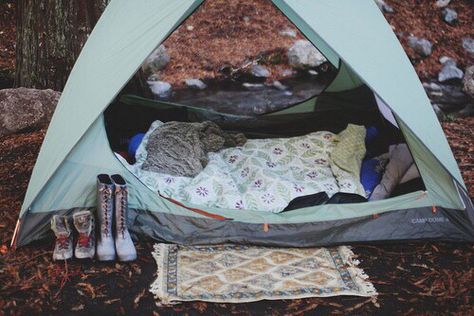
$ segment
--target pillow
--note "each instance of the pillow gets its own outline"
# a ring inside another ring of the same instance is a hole
[[[392,192],[407,171],[413,163],[413,159],[406,144],[399,144],[390,146],[389,151],[390,159],[384,174],[380,183],[374,190],[371,195],[369,200],[380,200],[389,197]]]
[[[360,181],[360,172],[362,161],[366,152],[365,141],[366,131],[364,126],[349,124],[346,129],[339,133],[336,137],[336,144],[330,155],[331,161],[331,169],[338,183],[341,192],[352,192],[361,195],[365,197],[365,191]]]
[[[331,154],[332,161],[340,168],[350,173],[359,175],[362,160],[365,155],[365,136],[366,134],[365,127],[351,124],[349,124],[346,129],[341,132],[337,136],[337,143]]]
[[[412,180],[420,177],[420,175],[418,169],[414,163],[413,163],[406,172],[400,181],[400,184],[402,184]]]
[[[145,135],[144,133],[138,133],[131,138],[128,145],[128,153],[131,157],[135,157],[136,152],[142,141]]]
[[[365,144],[367,145],[371,143],[376,139],[379,134],[379,132],[377,128],[372,126],[368,127],[367,126],[365,140]]]
[[[382,178],[385,165],[384,161],[376,158],[369,159],[363,160],[361,168],[360,180],[364,188],[367,197],[371,197],[370,196],[375,188],[380,182]]]

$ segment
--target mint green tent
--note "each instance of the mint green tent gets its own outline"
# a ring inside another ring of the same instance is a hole
[[[326,91],[335,95],[364,85],[369,88],[385,116],[397,125],[404,136],[425,184],[426,191],[416,192],[385,200],[356,204],[314,206],[278,214],[262,214],[258,212],[208,208],[202,212],[190,212],[191,205],[182,205],[162,198],[145,186],[119,162],[110,148],[104,124],[103,113],[138,69],[147,56],[203,2],[202,0],[112,0],[106,9],[86,43],[71,73],[51,122],[31,177],[12,244],[20,246],[45,236],[49,228],[49,220],[53,214],[68,213],[74,208],[95,206],[95,180],[98,173],[121,173],[130,185],[131,230],[137,233],[172,242],[195,243],[236,242],[304,246],[358,241],[436,238],[451,240],[474,240],[474,209],[455,160],[427,97],[411,64],[394,34],[373,0],[273,0],[273,2],[327,58],[330,63],[339,69],[338,75]],[[292,112],[317,110],[320,98],[316,97],[288,110]],[[270,228],[262,230],[262,223]],[[284,111],[272,115],[288,113]]]

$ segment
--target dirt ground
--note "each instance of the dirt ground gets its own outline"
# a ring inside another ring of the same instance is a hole
[[[199,315],[259,315],[347,314],[366,315],[414,314],[439,315],[443,314],[472,315],[474,300],[474,245],[434,242],[354,245],[354,252],[359,255],[360,265],[370,277],[380,295],[376,301],[367,298],[343,297],[277,301],[267,301],[245,304],[216,304],[193,302],[170,306],[157,306],[148,288],[155,277],[156,267],[151,255],[152,241],[142,240],[137,246],[140,259],[133,263],[70,262],[66,264],[52,262],[52,241],[43,241],[12,252],[8,247],[28,182],[45,130],[27,132],[0,138],[0,253],[0,315],[71,315],[111,314],[128,315],[161,315],[176,314]],[[173,58],[163,73],[164,79],[177,84],[190,75],[198,77],[218,76],[220,67],[227,65],[238,67],[248,60],[264,55],[272,72],[277,74],[285,69],[285,60],[272,60],[272,54],[288,47],[294,39],[281,35],[277,30],[292,27],[267,1],[257,0],[231,1],[226,10],[222,9],[223,0],[209,1],[174,34],[166,42],[171,55],[181,54],[181,61]],[[385,0],[395,8],[396,13],[386,15],[401,38],[403,44],[408,33],[426,37],[435,43],[433,55],[420,61],[407,49],[421,78],[432,77],[439,69],[438,58],[443,55],[454,57],[463,66],[473,61],[460,47],[460,38],[467,35],[474,36],[469,17],[474,16],[472,0],[454,0],[452,5],[459,13],[461,22],[455,29],[440,21],[440,10],[434,9],[433,0]],[[443,123],[443,127],[461,169],[472,198],[474,195],[474,118],[465,118]],[[14,7],[10,4],[0,4],[0,71],[14,68]],[[242,49],[236,51],[228,45],[237,41]],[[263,34],[264,40],[257,43],[254,38]],[[225,18],[217,20],[210,17],[218,15]],[[237,28],[234,21],[240,21]]]
[[[226,66],[240,67],[247,62],[262,56],[267,56],[262,61],[272,72],[272,79],[279,79],[285,77],[284,72],[287,68],[285,51],[297,40],[304,37],[293,24],[268,0],[213,0],[206,2],[172,34],[164,43],[171,57],[170,63],[161,73],[161,79],[169,82],[176,86],[182,85],[186,78],[213,78],[220,75],[219,69]],[[442,55],[454,58],[462,69],[474,62],[473,58],[462,46],[462,39],[466,37],[474,38],[474,29],[472,25],[474,14],[474,6],[471,0],[453,0],[449,7],[457,10],[459,23],[453,27],[442,20],[441,9],[435,7],[432,0],[386,0],[394,9],[395,13],[386,13],[385,17],[389,21],[411,59],[421,79],[435,78],[442,67],[438,60]],[[433,54],[427,58],[419,58],[407,44],[409,34],[426,38],[433,43]],[[280,33],[290,29],[296,31],[296,38],[291,38]]]

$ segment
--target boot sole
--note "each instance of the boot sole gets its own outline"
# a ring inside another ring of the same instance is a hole
[[[78,259],[93,259],[95,255],[96,254],[90,254],[88,255],[76,255],[74,256]]]
[[[97,256],[97,259],[100,261],[114,261],[116,257],[114,256],[100,256],[102,257]]]
[[[72,257],[64,258],[53,258],[53,261],[67,261],[72,259],[74,257],[70,256]]]
[[[137,256],[130,256],[126,257],[118,257],[119,261],[122,262],[128,262],[135,261],[137,258]]]

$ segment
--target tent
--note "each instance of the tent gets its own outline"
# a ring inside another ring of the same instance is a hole
[[[213,208],[199,209],[160,197],[124,168],[111,149],[104,121],[104,112],[155,47],[200,6],[203,0],[112,0],[104,12],[84,47],[71,73],[49,127],[30,181],[12,243],[16,246],[21,246],[48,235],[50,217],[54,214],[67,214],[79,207],[94,207],[96,199],[95,190],[96,175],[102,173],[121,173],[130,185],[130,227],[133,233],[145,235],[164,241],[182,243],[219,243],[228,242],[296,246],[326,245],[351,242],[424,239],[439,239],[457,241],[474,241],[474,208],[452,153],[427,97],[411,64],[394,34],[373,0],[273,0],[274,4],[287,16],[339,71],[337,77],[326,90],[326,101],[363,86],[370,91],[386,120],[397,126],[405,138],[427,189],[392,198],[368,203],[314,206],[277,214],[264,214],[257,212]],[[322,97],[308,100],[289,111],[297,112],[318,109]]]

